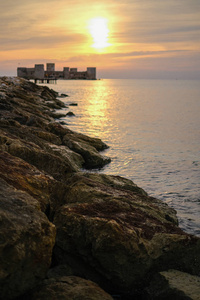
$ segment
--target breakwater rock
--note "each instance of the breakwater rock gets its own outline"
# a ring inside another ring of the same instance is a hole
[[[0,83],[0,220],[0,299],[88,299],[109,299],[164,299],[166,284],[162,283],[171,280],[167,287],[167,294],[178,299],[195,299],[199,287],[200,257],[200,239],[184,232],[179,228],[175,211],[159,200],[148,196],[146,192],[127,179],[121,177],[81,171],[81,169],[101,168],[111,160],[99,153],[108,146],[99,139],[93,138],[74,132],[63,126],[56,120],[57,116],[56,109],[64,107],[64,103],[57,99],[58,94],[46,87],[38,86],[23,79],[2,77]],[[187,292],[188,288],[181,290],[181,284],[175,285],[177,274],[186,274],[183,278],[193,278],[192,288],[196,293]],[[163,282],[159,285],[154,284],[157,280]],[[178,286],[179,292],[174,287]],[[173,287],[171,283],[173,276]]]

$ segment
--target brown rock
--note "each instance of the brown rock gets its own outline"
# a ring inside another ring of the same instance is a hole
[[[5,152],[0,152],[0,177],[6,181],[7,183],[11,185],[18,190],[22,190],[26,192],[33,197],[38,201],[38,208],[45,212],[48,208],[50,204],[50,200],[53,189],[57,182],[51,177],[41,172],[33,166],[20,159]]]
[[[129,190],[142,195],[146,195],[147,197],[147,194],[143,189],[139,187],[130,180],[119,176],[109,175],[102,174],[96,173],[83,173],[84,177],[86,177],[95,181],[118,189]]]
[[[71,117],[76,115],[72,112],[70,111],[65,115]]]
[[[43,130],[33,127],[29,129],[31,133],[43,140],[48,142],[52,144],[59,145],[63,144],[62,143],[61,139],[59,137],[52,133],[47,131]]]
[[[75,274],[83,276],[95,281],[105,288],[111,287],[116,290],[126,291],[130,292],[142,284],[158,270],[163,270],[170,267],[177,267],[192,273],[199,272],[200,262],[200,239],[184,233],[181,229],[176,226],[177,222],[175,215],[175,211],[160,201],[146,195],[132,191],[123,188],[124,180],[119,184],[120,178],[117,176],[118,187],[113,187],[92,179],[77,174],[68,181],[68,190],[66,194],[66,204],[61,207],[55,214],[54,223],[57,228],[57,234],[55,252],[55,256],[58,264],[69,264],[74,270]]]
[[[39,146],[33,142],[26,141],[25,139],[17,138],[9,133],[4,133],[2,130],[0,133],[0,150],[6,151],[12,155],[16,156],[37,167],[39,170],[44,171],[56,178],[61,178],[61,176],[65,177],[69,173],[76,172],[77,170],[73,165],[70,160],[67,160],[67,158],[60,157],[57,153],[43,149]]]
[[[175,270],[167,270],[169,271],[164,271],[155,276],[151,283],[150,287],[147,289],[148,293],[148,298],[158,300],[162,299],[165,300],[171,299],[182,300],[199,300],[200,296],[200,277],[189,274]]]
[[[108,146],[103,142],[100,139],[96,138],[92,138],[80,133],[77,133],[70,130],[67,130],[65,139],[66,138],[67,138],[73,141],[77,141],[84,142],[94,148],[98,151],[102,151],[108,148]]]
[[[63,142],[68,148],[82,156],[85,162],[83,166],[83,167],[88,169],[97,168],[102,168],[102,167],[110,162],[110,158],[106,158],[99,154],[95,147],[91,146],[91,143],[81,139],[76,136],[68,134],[66,134],[63,139]]]
[[[23,293],[39,284],[46,274],[51,262],[52,250],[55,240],[55,226],[49,222],[44,214],[37,209],[39,205],[35,199],[25,192],[16,189],[11,186],[2,179],[0,179],[0,267],[0,291],[1,299],[12,299],[23,294]]]
[[[43,285],[39,287],[31,293],[27,294],[23,299],[36,300],[34,299],[41,300],[53,300],[57,299],[68,300],[111,300],[113,299],[110,295],[105,292],[96,284],[88,280],[73,276],[67,276],[69,277],[52,278],[44,281]]]

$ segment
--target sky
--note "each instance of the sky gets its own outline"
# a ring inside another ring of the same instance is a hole
[[[57,70],[61,70],[65,67],[77,67],[80,71],[90,67],[97,67],[97,78],[141,78],[147,79],[151,78],[168,79],[200,79],[200,0],[170,0],[166,1],[156,0],[86,0],[0,0],[0,76],[9,75],[16,75],[17,67],[34,67],[34,64],[43,64],[54,62]]]

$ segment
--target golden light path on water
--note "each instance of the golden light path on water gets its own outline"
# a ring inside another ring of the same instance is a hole
[[[109,109],[111,104],[108,100],[108,94],[107,87],[104,85],[97,85],[99,86],[94,86],[92,90],[92,98],[87,98],[86,101],[88,103],[85,103],[87,112],[87,126],[88,132],[92,133],[92,135],[99,136],[98,131],[103,129],[105,124],[108,120]],[[97,128],[97,133],[96,131]]]

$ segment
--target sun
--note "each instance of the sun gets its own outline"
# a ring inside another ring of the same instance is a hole
[[[108,25],[108,20],[104,18],[100,17],[92,19],[89,22],[89,31],[93,39],[94,44],[92,46],[95,48],[100,50],[109,46],[110,44],[108,43],[109,31],[107,23]]]

